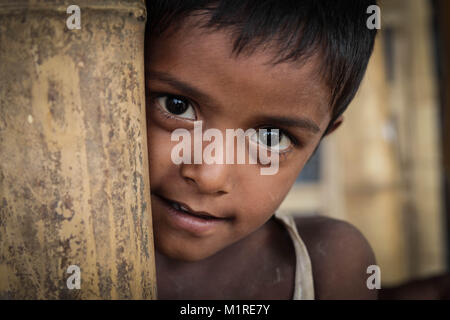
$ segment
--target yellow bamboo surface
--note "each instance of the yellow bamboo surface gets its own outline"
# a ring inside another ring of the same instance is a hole
[[[69,30],[66,25],[68,1],[4,1],[0,0],[0,299],[156,299],[156,286],[148,168],[145,113],[144,64],[144,35],[146,15],[145,2],[141,0],[113,1],[76,1],[81,11],[81,30]],[[68,289],[67,282],[71,274],[67,272],[70,265],[79,266],[81,279],[80,289]]]

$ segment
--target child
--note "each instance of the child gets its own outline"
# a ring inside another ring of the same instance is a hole
[[[342,114],[354,96],[363,77],[373,46],[376,31],[366,28],[367,8],[375,1],[363,0],[150,0],[148,4],[148,28],[146,38],[147,115],[152,208],[156,253],[158,299],[374,299],[378,292],[367,288],[367,267],[375,264],[373,252],[362,234],[348,223],[324,217],[298,218],[279,216],[276,211],[305,164],[324,136],[333,132],[342,122]],[[259,169],[263,164],[174,163],[172,151],[177,142],[172,140],[172,131],[182,128],[192,133],[195,121],[201,121],[204,129],[214,128],[223,133],[228,129],[266,129],[269,134],[253,137],[259,146],[279,155],[278,172],[272,175],[262,175]]]

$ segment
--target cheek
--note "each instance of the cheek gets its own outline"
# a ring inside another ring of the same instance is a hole
[[[280,174],[275,177],[271,179],[270,178],[265,181],[260,182],[263,187],[259,193],[259,198],[268,206],[270,206],[274,210],[279,206],[286,196],[296,178],[292,179],[292,176]]]
[[[151,186],[157,185],[161,180],[164,175],[165,177],[165,172],[171,168],[171,149],[170,132],[169,132],[149,123],[148,122],[147,131],[148,149],[149,165],[150,177],[151,181]]]
[[[294,182],[295,182],[296,174],[292,168],[289,170],[279,171],[276,175],[270,176],[264,176],[257,174],[249,175],[241,180],[241,188],[239,193],[235,194],[235,196],[239,195],[241,207],[242,217],[247,220],[247,224],[251,224],[253,228],[260,226],[271,217],[284,199]]]

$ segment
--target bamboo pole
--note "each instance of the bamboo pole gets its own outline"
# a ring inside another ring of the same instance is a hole
[[[66,11],[70,3],[60,0],[50,1],[36,0],[0,1],[0,299],[156,299],[156,287],[153,238],[150,205],[145,113],[144,64],[144,36],[146,13],[144,0],[108,1],[77,0],[81,15],[81,29],[68,30],[66,22],[70,15]],[[77,290],[77,274],[81,282]]]

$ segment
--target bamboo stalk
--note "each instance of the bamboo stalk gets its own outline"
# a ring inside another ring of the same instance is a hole
[[[77,1],[81,11],[81,29],[69,30],[66,24],[68,3],[64,1],[0,1],[0,299],[156,299],[156,285],[148,167],[145,114],[144,57],[145,4],[143,0],[111,1]],[[69,289],[68,282],[73,274],[66,272],[72,264],[80,268],[80,289]]]

